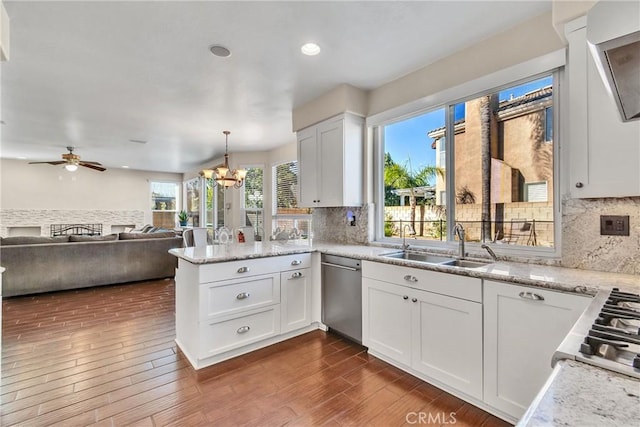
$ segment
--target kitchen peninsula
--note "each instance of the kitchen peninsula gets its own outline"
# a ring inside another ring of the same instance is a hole
[[[298,240],[221,245],[193,248],[172,249],[170,253],[180,258],[176,278],[176,341],[195,368],[199,369],[221,361],[324,326],[321,322],[320,253],[350,257],[382,264],[389,264],[416,275],[421,282],[411,285],[416,291],[425,283],[419,269],[433,277],[443,273],[482,279],[484,289],[481,303],[485,306],[485,316],[490,301],[488,290],[497,284],[517,293],[524,291],[545,296],[550,305],[556,297],[585,301],[578,307],[583,307],[601,291],[608,291],[615,287],[637,294],[640,290],[639,276],[572,269],[546,265],[501,261],[474,268],[464,268],[438,264],[431,264],[381,256],[399,250],[393,247],[346,245]],[[485,352],[484,363],[484,391],[473,396],[421,373],[407,364],[382,355],[364,341],[371,353],[479,407],[514,422],[520,419],[549,374],[545,373],[541,382],[529,397],[517,395],[521,403],[515,409],[498,402],[491,402],[490,369]],[[547,356],[539,357],[544,368],[550,372],[551,354],[559,343],[555,343]],[[483,335],[485,350],[496,345],[486,342],[491,333],[485,317]],[[637,379],[623,377],[622,381],[632,388],[638,385]],[[594,367],[605,378],[615,374]],[[627,396],[629,406],[637,402],[638,397]],[[529,421],[535,416],[535,408],[531,407],[528,414]],[[543,410],[550,410],[547,404]]]

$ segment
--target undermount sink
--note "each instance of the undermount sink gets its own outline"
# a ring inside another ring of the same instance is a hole
[[[470,268],[477,268],[485,266],[490,264],[490,262],[483,262],[467,260],[453,259],[453,260],[446,262],[440,264],[443,265],[448,265],[457,267]]]
[[[384,257],[400,259],[439,265],[443,265],[466,268],[479,268],[490,264],[490,262],[473,261],[464,259],[457,259],[449,257],[430,254],[421,252],[411,251],[399,251],[391,253],[380,255]]]
[[[440,264],[448,262],[455,261],[455,260],[449,257],[440,256],[418,252],[406,251],[396,252],[382,255],[384,257],[402,259],[422,262],[434,264]]]

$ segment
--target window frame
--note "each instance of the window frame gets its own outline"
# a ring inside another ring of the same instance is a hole
[[[419,102],[415,110],[410,111],[406,105],[400,109],[403,113],[394,117],[387,112],[371,117],[367,121],[367,125],[371,130],[374,157],[373,192],[375,207],[374,239],[376,243],[387,244],[400,244],[402,239],[384,237],[384,126],[399,122],[443,108],[447,109],[445,122],[447,135],[454,135],[454,105],[489,94],[494,93],[547,76],[553,76],[553,87],[552,129],[553,135],[553,182],[554,244],[553,248],[493,244],[492,247],[497,254],[513,256],[536,256],[544,258],[561,258],[561,210],[560,185],[561,179],[559,166],[562,162],[560,154],[560,140],[559,119],[564,75],[564,59],[557,58],[549,60],[547,55],[545,63],[550,62],[554,66],[540,70],[539,65],[531,67],[537,72],[526,72],[529,64],[513,67],[517,72],[500,72],[480,80],[482,87],[478,88],[478,80],[461,86],[467,88],[468,93],[464,94],[459,87],[444,91]],[[447,227],[447,240],[410,240],[410,245],[443,250],[456,250],[458,244],[454,238],[453,227]],[[448,224],[455,224],[455,203],[451,203],[454,192],[447,191],[447,209],[446,218]],[[446,189],[455,188],[455,173],[446,173]],[[455,156],[447,155],[445,159],[445,168],[450,171],[455,171],[453,163]],[[455,153],[455,138],[447,138],[447,153]],[[480,253],[484,252],[480,247],[481,243],[467,242],[467,248]],[[447,98],[455,94],[459,97]]]

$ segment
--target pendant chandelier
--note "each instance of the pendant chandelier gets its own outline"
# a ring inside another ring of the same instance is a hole
[[[213,169],[205,169],[200,172],[200,175],[208,179],[213,179],[214,186],[218,185],[226,188],[230,187],[239,188],[243,186],[247,171],[244,169],[237,169],[231,170],[229,166],[228,143],[228,136],[231,131],[223,131],[225,138],[225,147],[224,164]]]

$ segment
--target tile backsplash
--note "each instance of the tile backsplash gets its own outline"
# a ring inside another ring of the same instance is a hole
[[[369,220],[369,215],[371,211],[368,205],[358,207],[314,208],[312,215],[313,237],[317,241],[347,244],[367,244],[374,238],[369,226],[374,222]],[[348,213],[352,212],[355,219],[355,225],[351,225]]]
[[[562,265],[566,267],[640,275],[640,197],[629,197],[627,198],[578,199],[568,199],[563,202],[562,243]],[[628,215],[630,222],[630,236],[600,236],[600,215]]]
[[[562,254],[561,265],[566,267],[640,275],[640,197],[622,198],[582,199],[568,199],[563,201],[562,242]],[[318,241],[348,244],[367,244],[373,240],[373,204],[360,207],[314,208],[313,213],[313,238]],[[600,236],[600,215],[628,215],[630,219],[630,236]],[[355,226],[349,225],[347,214],[349,211],[353,212],[356,220]]]

